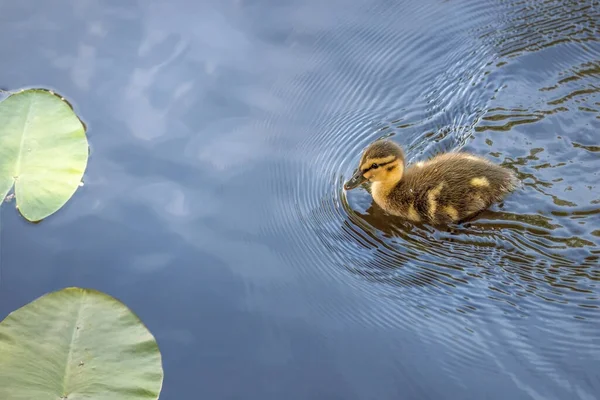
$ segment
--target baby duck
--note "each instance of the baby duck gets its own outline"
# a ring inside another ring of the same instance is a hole
[[[368,180],[372,182],[371,193],[375,203],[388,213],[415,222],[434,224],[444,224],[460,222],[484,210],[494,203],[498,202],[517,187],[518,180],[514,172],[493,163],[487,159],[463,152],[451,152],[438,155],[424,162],[419,162],[405,169],[405,159],[403,150],[399,145],[388,140],[378,140],[365,149],[361,158],[358,171],[344,185],[344,189],[351,190]]]

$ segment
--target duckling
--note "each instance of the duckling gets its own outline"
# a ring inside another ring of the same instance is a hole
[[[366,148],[361,157],[358,170],[344,185],[344,190],[351,190],[368,180],[372,182],[371,194],[376,204],[388,213],[418,223],[428,223],[433,225],[455,223],[459,223],[486,209],[493,204],[500,201],[517,187],[518,181],[516,175],[511,171],[493,163],[487,159],[463,152],[451,152],[438,155],[426,161],[414,164],[405,169],[405,159],[402,147],[390,140],[378,140]]]

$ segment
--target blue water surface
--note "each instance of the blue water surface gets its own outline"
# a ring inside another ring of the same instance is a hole
[[[165,377],[161,399],[537,399],[600,399],[600,186],[600,3],[596,0],[497,1],[281,0],[152,0],[47,0],[0,1],[0,87],[11,90],[29,87],[52,88],[68,99],[87,126],[91,154],[83,185],[64,208],[40,224],[28,224],[8,202],[1,211],[0,318],[48,292],[71,286],[96,288],[121,300],[140,316],[157,339],[163,356]],[[365,190],[343,193],[342,182],[351,174],[365,145],[384,135],[404,145],[410,163],[444,150],[467,149],[515,169],[524,186],[475,222],[448,232],[392,220],[378,210]]]

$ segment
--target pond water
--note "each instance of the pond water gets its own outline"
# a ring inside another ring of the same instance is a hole
[[[164,358],[165,378],[162,399],[600,399],[600,2],[596,0],[413,1],[365,0],[342,1],[156,0],[64,0],[59,2],[25,0],[0,3],[0,87],[47,87],[68,98],[87,125],[92,152],[84,184],[63,210],[36,226],[23,221],[12,205],[2,207],[0,317],[48,292],[69,286],[91,287],[114,295],[133,309],[156,336]],[[363,189],[344,193],[342,183],[351,175],[363,147],[383,135],[405,146],[409,163],[452,148],[470,150],[516,170],[524,186],[477,220],[449,231],[415,226],[386,217]]]

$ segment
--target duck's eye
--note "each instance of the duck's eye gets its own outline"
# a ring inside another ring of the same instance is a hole
[[[378,168],[378,164],[374,163],[371,165],[371,169],[375,169]]]

